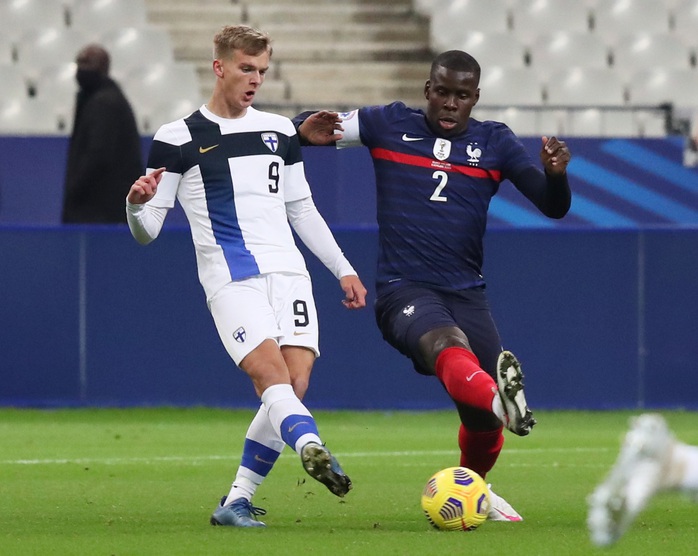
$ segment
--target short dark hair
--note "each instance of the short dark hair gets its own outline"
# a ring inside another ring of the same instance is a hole
[[[443,67],[452,70],[462,72],[469,72],[474,74],[479,82],[481,70],[480,66],[473,56],[461,50],[449,50],[437,55],[433,61],[431,67],[430,74],[433,78],[434,73],[438,67]]]

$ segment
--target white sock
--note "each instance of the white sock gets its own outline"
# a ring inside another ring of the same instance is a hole
[[[270,421],[274,429],[284,441],[287,444],[299,454],[303,446],[309,442],[315,442],[322,444],[314,419],[309,411],[298,398],[295,394],[290,384],[277,384],[266,389],[262,394],[261,399],[267,410]]]
[[[246,434],[246,439],[262,445],[270,449],[269,458],[273,464],[284,448],[285,444],[273,427],[269,419],[266,407],[262,404],[251,423]],[[263,474],[254,471],[256,470],[243,466],[241,462],[225,503],[225,505],[240,497],[251,500],[257,488],[263,481],[270,469]],[[256,456],[244,453],[242,458],[243,463]],[[244,450],[250,450],[249,442],[246,442]],[[260,467],[254,467],[261,471]]]
[[[498,392],[494,396],[492,402],[492,412],[504,423],[506,423],[507,416],[500,396]]]

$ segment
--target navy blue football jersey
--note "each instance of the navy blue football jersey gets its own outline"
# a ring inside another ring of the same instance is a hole
[[[465,289],[482,285],[483,243],[489,204],[503,180],[514,178],[524,170],[536,166],[532,158],[512,131],[503,123],[470,119],[466,132],[447,139],[439,137],[429,128],[423,111],[406,107],[402,102],[396,102],[386,106],[371,106],[343,114],[344,138],[338,142],[338,148],[360,143],[368,147],[373,160],[377,187],[377,216],[379,228],[379,257],[377,275],[378,292],[390,283],[406,280],[456,289]]]

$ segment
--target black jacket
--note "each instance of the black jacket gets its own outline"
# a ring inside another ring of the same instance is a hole
[[[131,106],[116,82],[106,76],[97,89],[90,91],[81,90],[77,95],[75,119],[69,148],[65,184],[65,194],[62,218],[64,223],[126,223],[125,199],[131,185],[143,172],[140,138]]]

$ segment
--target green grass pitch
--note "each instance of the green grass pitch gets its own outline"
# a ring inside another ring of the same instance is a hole
[[[522,523],[486,523],[473,533],[433,531],[420,511],[420,496],[424,483],[436,470],[458,464],[455,412],[314,412],[324,439],[353,480],[354,488],[344,500],[335,497],[305,474],[296,455],[287,449],[257,494],[255,504],[266,509],[267,529],[249,530],[209,526],[208,519],[219,498],[227,492],[238,462],[244,434],[252,414],[250,410],[195,409],[106,409],[50,410],[0,409],[0,554],[17,555],[185,555],[216,554],[428,555],[481,554],[492,555],[693,554],[698,536],[698,505],[675,493],[657,496],[616,546],[603,550],[591,546],[586,528],[586,498],[614,461],[631,412],[536,412],[539,423],[529,437],[519,438],[507,433],[504,451],[487,481],[525,517]],[[679,438],[698,445],[698,412],[663,412]]]

